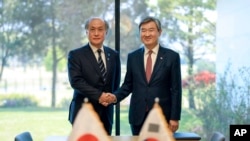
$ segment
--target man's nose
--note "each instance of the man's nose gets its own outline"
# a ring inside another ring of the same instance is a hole
[[[95,30],[94,33],[94,35],[98,35],[98,30]]]

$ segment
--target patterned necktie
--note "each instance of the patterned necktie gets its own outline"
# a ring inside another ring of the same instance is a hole
[[[104,83],[106,79],[106,72],[105,67],[103,61],[101,57],[101,54],[102,50],[100,49],[97,50],[98,54],[98,63],[101,73]]]
[[[149,82],[151,77],[152,71],[152,61],[151,54],[154,52],[151,50],[148,51],[148,56],[146,66],[146,74],[147,82]]]

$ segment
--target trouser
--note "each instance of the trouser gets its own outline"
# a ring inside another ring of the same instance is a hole
[[[140,132],[144,122],[146,119],[149,112],[146,112],[146,113],[143,120],[142,124],[138,125],[134,125],[132,123],[130,126],[132,134],[132,135],[136,135],[135,136],[139,135]]]

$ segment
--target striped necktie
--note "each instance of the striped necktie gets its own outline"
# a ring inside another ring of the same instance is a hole
[[[104,64],[101,56],[102,50],[100,49],[97,50],[98,54],[98,63],[101,73],[104,83],[106,80],[106,72]]]

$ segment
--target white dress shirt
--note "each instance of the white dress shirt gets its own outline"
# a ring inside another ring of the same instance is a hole
[[[159,44],[157,44],[152,50],[151,59],[152,57],[152,72],[153,74],[153,69],[155,64],[157,55],[159,50]],[[146,71],[147,58],[149,54],[148,53],[149,49],[145,47],[143,48],[145,49],[144,56],[144,67]]]
[[[98,61],[98,56],[99,58],[98,51],[96,51],[100,48],[95,47],[89,43],[90,46],[95,56],[97,61]],[[103,47],[103,45],[100,49],[102,50],[101,55],[101,57],[103,61],[105,68],[106,70],[106,62],[105,55]]]

